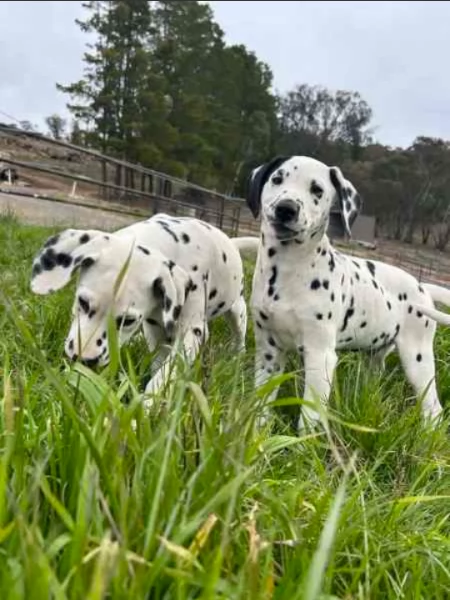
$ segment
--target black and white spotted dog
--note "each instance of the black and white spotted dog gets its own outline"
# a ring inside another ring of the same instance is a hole
[[[255,217],[261,213],[261,237],[254,277],[251,302],[256,335],[256,385],[260,387],[270,376],[283,372],[287,351],[295,350],[303,356],[305,375],[304,399],[309,402],[302,412],[298,427],[304,426],[305,420],[314,423],[320,416],[311,404],[316,400],[327,402],[337,361],[337,349],[367,350],[383,365],[385,356],[396,347],[408,379],[417,394],[424,394],[422,408],[425,417],[437,418],[442,410],[436,389],[433,341],[437,321],[446,324],[450,324],[450,316],[434,309],[433,300],[450,305],[450,291],[438,286],[420,284],[413,276],[400,269],[381,262],[349,257],[332,248],[327,233],[331,206],[339,205],[343,229],[350,235],[352,225],[361,208],[361,200],[355,189],[343,176],[339,168],[329,167],[309,156],[277,157],[253,171],[249,180],[247,202]],[[276,389],[267,400],[271,401],[276,394]]]
[[[95,230],[68,229],[48,239],[33,261],[31,280],[31,288],[34,293],[44,295],[63,288],[77,271],[79,276],[73,308],[73,319],[65,344],[66,355],[73,360],[79,359],[90,366],[106,364],[109,360],[107,336],[108,316],[112,315],[117,324],[119,345],[123,344],[142,329],[149,348],[152,352],[162,344],[155,363],[154,375],[147,384],[146,394],[156,393],[167,381],[176,339],[181,340],[187,359],[192,362],[202,345],[208,338],[208,322],[222,314],[229,318],[239,350],[244,348],[247,322],[246,304],[243,295],[243,269],[240,252],[256,246],[257,238],[230,238],[222,231],[200,220],[185,217],[175,218],[165,214],[158,214],[149,219],[136,223],[112,233]]]

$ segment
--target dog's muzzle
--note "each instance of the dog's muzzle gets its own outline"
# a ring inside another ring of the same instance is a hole
[[[100,355],[99,357],[91,358],[79,358],[77,354],[73,354],[71,358],[72,361],[75,362],[79,359],[82,364],[90,368],[93,368],[99,365],[100,359]]]

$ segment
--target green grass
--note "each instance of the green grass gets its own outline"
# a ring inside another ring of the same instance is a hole
[[[436,431],[423,427],[419,409],[393,355],[383,379],[368,372],[363,357],[343,355],[330,407],[330,434],[298,438],[290,426],[298,384],[293,372],[284,377],[274,429],[271,434],[253,430],[259,402],[252,385],[253,333],[249,324],[247,356],[239,359],[228,349],[229,329],[219,321],[213,325],[212,339],[193,368],[184,370],[170,398],[149,418],[143,415],[138,399],[150,360],[139,339],[99,374],[65,362],[62,343],[68,327],[73,286],[49,297],[34,297],[28,289],[31,259],[51,230],[21,226],[11,217],[0,219],[1,326],[0,483],[0,598],[9,599],[201,599],[414,599],[450,598],[450,446],[447,421]],[[450,405],[450,333],[441,328],[436,343],[439,389],[443,403]],[[251,284],[248,264],[247,295]],[[137,419],[136,432],[130,424]]]

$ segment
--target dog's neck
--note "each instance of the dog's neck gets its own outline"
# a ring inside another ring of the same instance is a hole
[[[311,261],[323,252],[328,252],[331,247],[330,241],[324,230],[318,232],[316,236],[305,241],[301,241],[294,238],[290,240],[280,240],[277,236],[273,228],[268,224],[263,222],[261,228],[259,257],[260,263],[262,268],[273,264],[275,256],[279,255],[283,255],[283,262],[287,265],[295,264],[300,270],[303,264],[309,269],[311,266]]]

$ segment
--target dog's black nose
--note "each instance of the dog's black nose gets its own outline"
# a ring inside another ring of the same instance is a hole
[[[275,209],[275,215],[276,219],[280,222],[285,223],[295,220],[298,216],[299,212],[299,205],[294,201],[289,199],[285,199],[278,203]]]
[[[82,364],[90,368],[95,367],[99,362],[99,357],[95,358],[82,358],[81,360]]]

